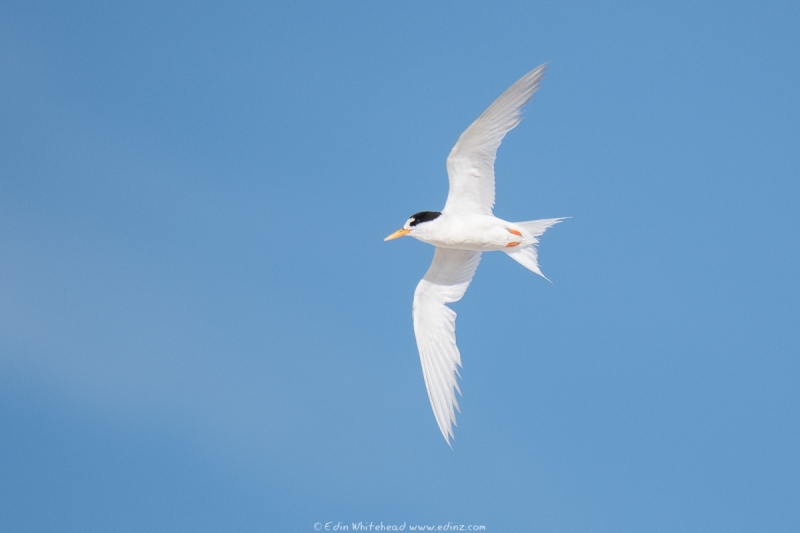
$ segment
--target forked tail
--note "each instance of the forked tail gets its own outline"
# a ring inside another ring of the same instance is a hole
[[[539,241],[539,237],[549,228],[568,217],[559,218],[545,219],[514,223],[525,231],[524,237],[525,237],[524,245],[518,247],[506,249],[505,252],[513,259],[528,269],[547,279],[542,272],[538,264],[538,254],[536,249],[536,245]]]

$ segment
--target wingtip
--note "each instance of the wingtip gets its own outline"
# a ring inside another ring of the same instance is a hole
[[[549,63],[546,62],[541,64],[532,70],[528,75],[529,76],[539,78],[543,78],[545,75],[549,67]]]
[[[445,427],[440,426],[440,430],[444,439],[451,448],[452,450],[452,443],[451,441],[455,439],[453,428],[454,424],[457,427],[455,420],[451,420],[449,425]]]

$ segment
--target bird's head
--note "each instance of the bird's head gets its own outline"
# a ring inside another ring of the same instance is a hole
[[[440,216],[442,212],[426,211],[419,212],[411,216],[406,222],[402,228],[385,238],[384,241],[392,240],[413,233],[418,227],[420,225],[434,220]]]

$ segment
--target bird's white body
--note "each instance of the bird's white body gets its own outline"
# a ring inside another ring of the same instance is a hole
[[[418,226],[418,229],[410,233],[412,237],[437,247],[478,251],[495,251],[508,249],[510,243],[518,242],[521,246],[529,245],[532,237],[525,232],[522,227],[490,215],[484,215],[449,213],[445,211],[436,219]],[[520,232],[522,236],[511,233],[510,229]]]
[[[461,361],[455,338],[455,313],[446,304],[460,300],[467,288],[479,263],[482,252],[501,251],[530,270],[544,277],[539,267],[536,246],[539,237],[550,227],[564,219],[556,218],[512,223],[496,217],[492,213],[495,198],[494,163],[497,149],[506,133],[519,124],[521,107],[530,100],[544,74],[545,64],[524,76],[502,94],[461,136],[448,157],[447,162],[450,189],[446,204],[441,212],[424,211],[413,215],[400,230],[389,236],[386,240],[408,235],[436,247],[432,264],[415,290],[413,306],[414,329],[429,399],[441,432],[449,444],[458,404],[455,392],[460,392],[456,378]]]

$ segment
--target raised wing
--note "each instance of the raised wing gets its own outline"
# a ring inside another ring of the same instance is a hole
[[[530,100],[537,89],[546,69],[545,63],[524,76],[510,87],[476,120],[464,131],[448,156],[447,165],[450,186],[448,198],[443,211],[476,214],[491,214],[495,199],[495,188],[494,165],[497,150],[504,136],[521,121],[520,110]]]
[[[456,423],[455,411],[458,407],[455,391],[461,392],[457,383],[458,367],[462,365],[455,337],[455,312],[444,304],[459,301],[467,289],[480,260],[481,252],[465,250],[447,249],[436,247],[431,266],[415,290],[413,308],[414,329],[429,399],[439,427],[448,444],[453,436],[452,425]]]

